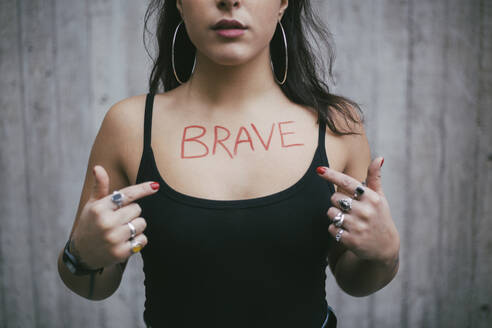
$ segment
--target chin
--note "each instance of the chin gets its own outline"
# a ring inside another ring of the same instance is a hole
[[[237,66],[245,63],[249,61],[248,59],[236,57],[230,56],[232,57],[224,57],[213,59],[214,63],[225,66]]]
[[[234,66],[243,64],[248,62],[254,59],[259,54],[253,51],[244,47],[217,47],[211,52],[207,54],[208,59],[219,65],[230,66]]]
[[[218,54],[207,56],[209,60],[213,62],[218,65],[229,66],[235,66],[243,64],[251,60],[251,56],[245,56],[243,53],[242,55],[235,53],[220,53],[222,54]]]

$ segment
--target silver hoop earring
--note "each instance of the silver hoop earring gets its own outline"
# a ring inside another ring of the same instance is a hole
[[[174,75],[177,81],[181,84],[185,83],[181,81],[178,76],[176,71],[175,64],[174,53],[176,36],[179,28],[180,26],[183,22],[183,20],[181,20],[179,24],[177,26],[174,33],[172,45],[172,57],[171,55],[172,64]],[[196,54],[195,57],[193,65],[191,74],[193,74],[195,68],[196,62]]]
[[[276,76],[273,64],[270,53],[270,61],[273,74],[276,81],[279,85],[283,85],[285,82],[287,77],[288,65],[288,53],[287,42],[285,32],[280,20],[278,22],[280,25],[282,32],[285,50],[285,56],[286,60],[285,61],[285,70],[284,75],[282,81],[279,81]]]

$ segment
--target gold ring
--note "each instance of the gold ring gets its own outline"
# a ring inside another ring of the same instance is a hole
[[[138,252],[142,249],[143,245],[139,242],[132,239],[131,242],[131,253],[133,254]]]

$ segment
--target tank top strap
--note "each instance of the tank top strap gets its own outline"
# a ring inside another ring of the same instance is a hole
[[[324,150],[325,144],[326,125],[321,119],[318,120],[319,128],[318,143],[318,147],[322,147]]]
[[[148,93],[146,97],[145,111],[144,120],[144,149],[150,149],[151,141],[152,118],[153,108],[154,97],[154,93]]]
[[[322,165],[329,166],[328,160],[327,157],[325,145],[326,127],[326,123],[323,122],[319,116],[318,121],[319,126],[318,145],[317,150],[320,156]]]

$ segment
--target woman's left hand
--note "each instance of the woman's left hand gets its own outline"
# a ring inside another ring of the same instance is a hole
[[[388,263],[398,258],[400,244],[399,235],[391,216],[389,206],[381,186],[381,175],[382,157],[373,160],[369,166],[367,174],[366,186],[352,177],[327,167],[320,167],[316,170],[320,176],[338,186],[338,191],[333,194],[331,198],[332,207],[328,209],[327,214],[332,220],[328,230],[335,237],[339,234],[339,242],[361,259],[379,261],[383,263]],[[343,211],[339,200],[352,198],[351,209]],[[342,227],[335,227],[333,220],[341,211],[344,216]],[[354,197],[357,186],[362,186],[365,191],[355,199]],[[342,235],[338,233],[343,229]]]

